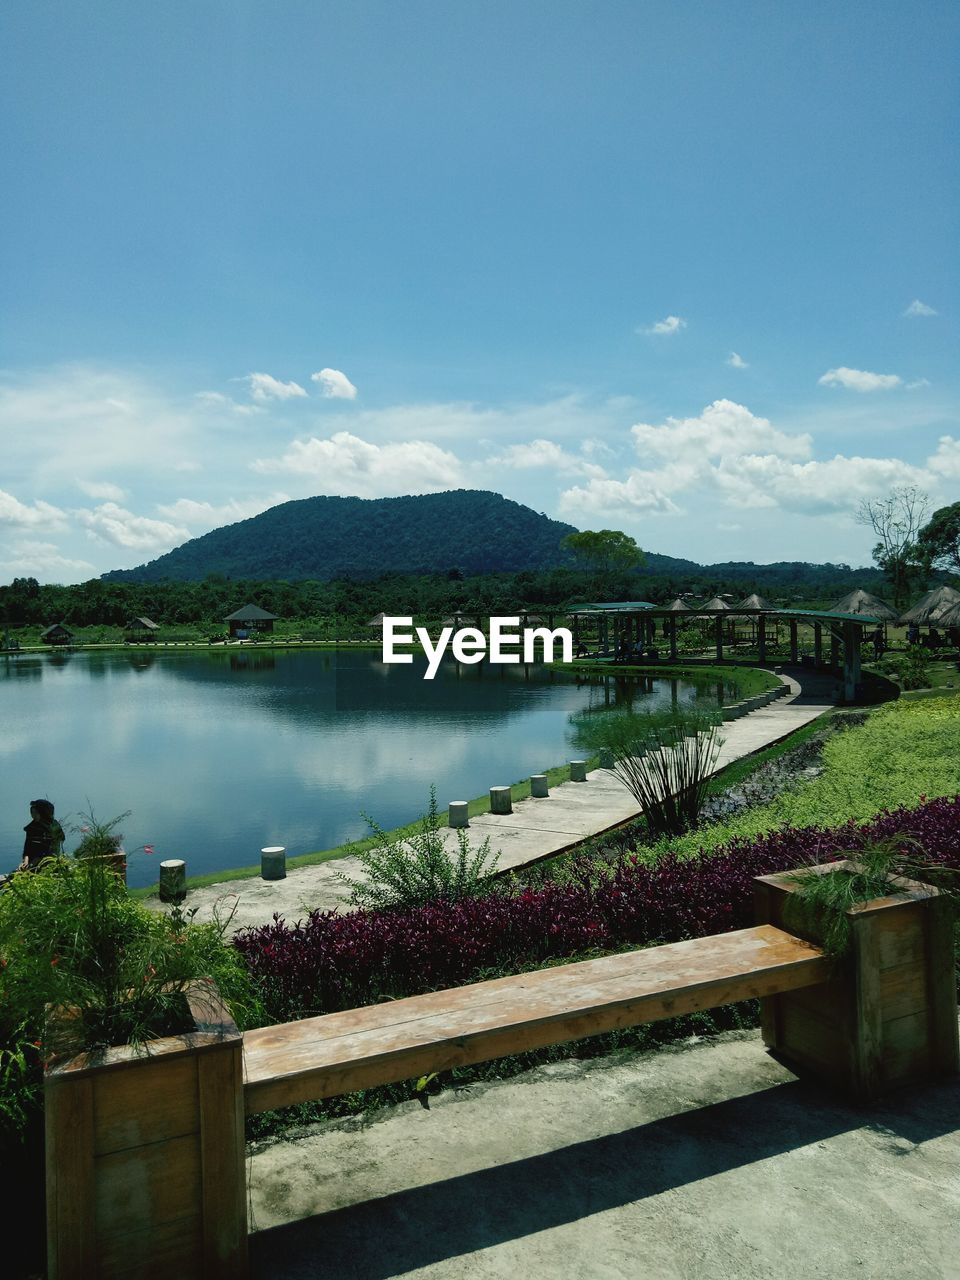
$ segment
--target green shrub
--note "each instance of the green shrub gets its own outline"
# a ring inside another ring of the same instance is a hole
[[[179,910],[166,915],[152,913],[129,895],[124,884],[107,863],[95,858],[45,860],[37,871],[15,874],[0,895],[0,1001],[8,1050],[15,1030],[28,1041],[42,1041],[46,1006],[51,1005],[75,1010],[68,1038],[57,1048],[63,1052],[75,1052],[131,1042],[137,1043],[172,1030],[171,1019],[182,1006],[182,991],[187,983],[201,977],[212,977],[241,1026],[256,1016],[257,1006],[245,973],[233,949],[223,945],[224,922],[198,925]]]
[[[393,839],[372,819],[364,815],[373,833],[373,845],[356,853],[367,878],[356,879],[337,871],[337,878],[350,889],[350,900],[356,907],[382,909],[417,907],[438,900],[455,901],[476,895],[485,879],[496,871],[498,855],[491,850],[489,836],[476,849],[472,848],[465,830],[456,830],[457,850],[448,851],[443,834],[446,828],[437,810],[436,787],[431,786],[428,812],[421,819],[417,831],[402,840]]]
[[[909,645],[905,652],[899,653],[891,652],[883,656],[878,665],[880,671],[896,680],[904,690],[912,690],[930,687],[930,664],[931,660],[929,652],[920,645]]]

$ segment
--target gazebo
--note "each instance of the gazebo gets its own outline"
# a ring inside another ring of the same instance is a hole
[[[126,641],[155,641],[159,626],[149,618],[143,617],[136,617],[127,622],[124,628]]]
[[[230,636],[239,639],[244,639],[252,632],[272,632],[274,623],[279,617],[253,604],[246,604],[223,620],[228,624]]]
[[[43,642],[52,645],[68,645],[72,643],[73,639],[73,633],[62,623],[56,623],[41,631],[40,638]]]
[[[894,608],[878,597],[861,589],[854,589],[831,607],[834,612],[853,614],[867,614],[880,619],[885,622],[896,621],[899,616]]]
[[[942,615],[960,603],[960,592],[945,584],[928,592],[907,611],[900,619],[901,624],[933,625],[942,621]]]
[[[774,607],[771,603],[767,601],[757,593],[752,593],[746,597],[733,607],[738,611],[748,610],[749,611],[772,611]]]

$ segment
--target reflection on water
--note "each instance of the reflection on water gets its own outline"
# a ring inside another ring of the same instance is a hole
[[[387,667],[370,651],[230,650],[209,652],[113,651],[6,656],[0,664],[0,872],[19,861],[29,799],[46,794],[66,821],[91,805],[102,820],[132,809],[123,834],[128,850],[150,843],[161,857],[185,857],[191,875],[256,863],[261,846],[283,843],[291,855],[343,843],[366,833],[363,811],[388,828],[413,819],[426,807],[430,784],[437,783],[439,801],[475,796],[560,762],[569,755],[571,714],[612,706],[658,706],[718,699],[723,685],[604,675],[562,674],[549,667],[443,664],[433,681],[422,680],[426,659]],[[142,853],[131,858],[130,883],[137,886],[156,880],[157,866]]]

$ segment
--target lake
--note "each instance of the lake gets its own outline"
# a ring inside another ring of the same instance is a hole
[[[651,706],[719,697],[716,683],[573,675],[545,667],[443,665],[433,682],[421,679],[427,662],[385,666],[371,650],[317,651],[242,647],[223,650],[137,650],[13,655],[0,660],[0,872],[19,862],[30,799],[47,796],[67,829],[91,806],[101,822],[130,809],[121,828],[130,858],[129,883],[135,887],[155,882],[160,858],[183,857],[190,876],[258,863],[261,846],[286,845],[288,856],[333,847],[367,834],[364,811],[388,829],[413,820],[427,808],[430,784],[436,782],[439,805],[484,794],[489,786],[514,782],[571,758],[572,714],[629,700]],[[154,856],[132,852],[147,843],[155,848]],[[68,834],[68,850],[80,839]]]

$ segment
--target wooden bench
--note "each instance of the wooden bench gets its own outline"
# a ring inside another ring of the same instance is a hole
[[[385,1084],[751,998],[765,997],[826,982],[830,966],[819,949],[770,924],[753,928],[580,962],[247,1032],[244,1037],[245,1107],[248,1114]]]
[[[755,879],[756,927],[614,955],[256,1030],[241,1036],[212,988],[193,984],[194,1033],[152,1042],[146,1055],[127,1047],[108,1050],[101,1064],[83,1057],[54,1063],[47,1071],[45,1089],[48,1197],[48,1275],[51,1280],[163,1280],[244,1280],[248,1272],[244,1115],[375,1086],[756,997],[761,998],[763,1039],[781,1061],[858,1099],[960,1070],[951,919],[935,888],[898,879],[893,893],[852,912],[853,948],[849,961],[839,966],[820,951],[818,928],[798,922],[807,939],[786,931],[795,881],[783,874]]]

